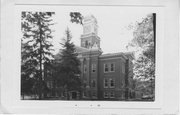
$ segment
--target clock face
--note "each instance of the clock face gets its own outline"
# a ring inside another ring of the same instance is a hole
[[[89,25],[90,26],[85,26],[84,29],[84,34],[90,33],[91,31],[91,26]]]

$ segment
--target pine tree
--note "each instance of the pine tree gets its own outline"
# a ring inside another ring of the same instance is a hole
[[[71,42],[72,37],[69,29],[67,27],[67,30],[65,32],[65,38],[62,40],[65,42],[61,43],[63,47],[63,49],[61,51],[61,59],[58,72],[59,78],[61,82],[59,82],[61,86],[66,89],[67,93],[71,91],[80,91],[81,89],[80,71],[79,65],[80,67],[80,62],[78,58],[77,59],[78,54],[76,53],[75,46],[73,42]]]
[[[24,76],[33,78],[35,82],[33,85],[33,87],[37,90],[39,98],[40,100],[42,97],[44,86],[44,78],[43,73],[44,63],[49,63],[52,58],[52,54],[51,51],[53,50],[52,47],[53,46],[51,43],[52,37],[51,32],[52,34],[52,30],[50,28],[51,25],[53,25],[52,20],[52,15],[55,13],[53,12],[22,12],[21,23],[22,27],[21,28],[23,34],[23,38],[21,40],[22,45],[21,50],[22,57],[21,72],[21,77],[23,77]]]

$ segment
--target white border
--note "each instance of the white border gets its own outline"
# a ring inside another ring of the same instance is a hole
[[[146,112],[151,113],[153,109],[153,113],[160,113],[163,107],[166,108],[162,104],[167,97],[161,94],[167,94],[166,92],[162,92],[166,89],[163,86],[163,82],[165,79],[163,76],[169,77],[165,74],[165,68],[163,64],[167,66],[167,64],[164,64],[167,56],[164,51],[168,48],[165,47],[169,46],[167,38],[166,37],[164,41],[164,34],[166,35],[168,34],[163,32],[165,28],[165,32],[168,32],[166,26],[164,28],[165,21],[167,24],[167,19],[163,17],[163,10],[167,11],[167,3],[172,3],[174,5],[172,2],[166,2],[158,4],[153,2],[149,3],[145,3],[140,0],[134,0],[137,2],[119,2],[115,3],[111,2],[111,5],[139,5],[138,7],[142,7],[141,5],[149,5],[145,7],[154,7],[155,12],[157,12],[157,35],[156,39],[157,49],[156,56],[158,61],[156,61],[156,65],[157,71],[156,76],[156,101],[154,102],[102,102],[96,101],[98,102],[86,101],[82,102],[74,101],[32,101],[26,100],[28,101],[23,101],[19,100],[20,94],[16,92],[19,91],[20,93],[20,80],[17,75],[19,75],[20,69],[18,65],[17,65],[20,61],[20,55],[17,54],[20,52],[20,46],[19,48],[20,40],[18,41],[16,37],[20,27],[14,20],[20,16],[19,7],[15,6],[13,2],[4,3],[4,11],[2,20],[7,23],[2,23],[3,30],[2,35],[2,48],[1,52],[2,56],[1,67],[1,93],[1,100],[2,104],[3,112],[12,113],[27,113],[27,109],[29,113],[78,113],[80,114],[85,112],[91,108],[92,111],[89,113],[117,113],[120,111],[124,113],[135,113],[133,112],[142,113]],[[47,10],[47,7],[52,10],[52,6],[40,6],[37,10]],[[97,2],[97,4],[104,5],[110,5],[107,1],[103,2]],[[72,4],[72,1],[68,3],[64,1],[64,4]],[[158,12],[157,8],[161,8],[164,9]],[[62,1],[60,2],[55,1],[54,3],[63,3]],[[175,85],[171,85],[176,89],[173,90],[177,91]],[[92,1],[85,4],[93,4]],[[84,4],[82,0],[79,4]],[[175,48],[171,44],[171,48]],[[176,76],[172,77],[172,78],[176,79]],[[160,18],[158,14],[162,15]],[[17,3],[23,3],[21,1]],[[44,1],[40,3],[45,3]],[[178,56],[172,58],[177,58]],[[53,2],[51,1],[50,5]],[[172,16],[176,17],[173,14]],[[176,34],[178,33],[173,32]],[[178,82],[173,81],[176,83]],[[14,30],[14,35],[13,33]],[[168,99],[171,100],[173,99]],[[70,110],[72,111],[67,111]]]

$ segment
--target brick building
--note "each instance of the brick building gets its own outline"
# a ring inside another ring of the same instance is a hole
[[[81,93],[76,91],[74,91],[70,92],[70,98],[73,99],[86,99],[91,100],[95,99],[102,100],[124,100],[128,98],[133,98],[135,94],[134,93],[132,75],[132,61],[133,57],[132,53],[124,53],[120,52],[118,53],[102,54],[102,51],[100,45],[100,37],[98,37],[98,27],[96,18],[94,16],[90,15],[90,16],[85,17],[83,21],[83,33],[81,36],[81,46],[74,46],[76,47],[76,51],[78,54],[78,58],[80,59],[81,65],[80,67],[81,71],[81,75],[80,75],[83,85],[83,89]],[[57,89],[56,90],[55,83],[52,79],[48,79],[48,76],[46,76],[48,88],[50,89],[50,94],[48,94],[49,96],[53,95],[63,97],[63,88]],[[56,59],[60,56],[56,55]]]
[[[83,21],[83,33],[81,36],[81,46],[76,46],[76,50],[78,54],[78,58],[80,59],[81,63],[81,77],[83,85],[84,86],[82,94],[82,98],[87,99],[94,99],[103,100],[107,99],[124,100],[126,96],[128,98],[132,98],[133,96],[133,91],[132,74],[132,61],[133,57],[131,53],[122,53],[102,54],[102,51],[100,45],[100,37],[98,37],[98,27],[96,18],[94,16],[90,15],[90,16],[85,17]]]

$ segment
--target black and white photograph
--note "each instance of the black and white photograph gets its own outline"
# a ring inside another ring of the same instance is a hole
[[[119,7],[115,7],[101,6],[97,7],[93,6],[74,6],[74,11],[65,6],[58,6],[60,11],[21,11],[21,35],[22,33],[21,43],[21,100],[48,100],[97,101],[148,101],[152,102],[155,101],[155,83],[156,77],[155,72],[156,32],[156,12],[144,12],[138,9],[133,11]]]
[[[179,114],[179,24],[178,26],[179,18],[178,10],[179,4],[178,0],[152,0],[148,1],[140,0],[117,0],[113,1],[105,0],[77,0],[79,1],[68,0],[2,0],[1,8],[0,61],[0,114],[50,114],[73,115],[146,115],[172,114],[173,115]]]

